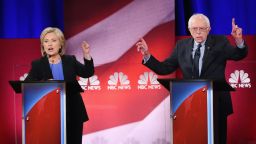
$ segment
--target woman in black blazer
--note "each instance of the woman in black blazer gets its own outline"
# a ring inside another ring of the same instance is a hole
[[[81,144],[82,140],[83,122],[87,121],[88,117],[82,98],[80,94],[83,91],[77,81],[77,76],[85,78],[91,77],[94,73],[94,66],[92,57],[90,56],[89,45],[84,41],[81,46],[84,57],[84,64],[83,64],[76,60],[75,56],[64,55],[65,51],[65,40],[64,35],[60,29],[52,27],[48,27],[43,30],[40,37],[41,45],[41,49],[42,57],[39,59],[32,62],[32,66],[30,71],[28,75],[25,80],[28,81],[56,80],[64,80],[67,82],[66,89],[66,112],[67,136],[67,144]]]

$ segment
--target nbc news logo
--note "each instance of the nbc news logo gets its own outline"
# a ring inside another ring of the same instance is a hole
[[[138,85],[138,89],[160,89],[161,87],[158,81],[157,80],[157,75],[152,72],[145,72],[139,76]]]
[[[108,82],[108,90],[129,90],[131,89],[130,82],[128,79],[127,75],[126,75],[122,72],[116,72],[112,75],[110,75]]]
[[[234,72],[230,74],[229,82],[231,86],[231,87],[236,88],[251,88],[250,78],[249,77],[248,73],[245,73],[244,70],[235,70]]]
[[[88,78],[81,78],[80,76],[78,83],[79,81],[79,83],[82,88],[82,89],[87,90],[101,90],[100,81],[98,79],[97,75],[93,75],[92,77]]]

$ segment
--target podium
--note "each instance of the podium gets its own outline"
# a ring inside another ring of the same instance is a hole
[[[227,83],[223,82],[214,82],[210,80],[189,80],[167,79],[157,79],[166,89],[170,91],[170,108],[171,130],[171,143],[174,144],[188,143],[203,144],[214,144],[214,126],[213,115],[214,105],[213,100],[214,102],[213,92],[218,91],[233,91],[234,89],[230,87]]]
[[[22,93],[22,144],[66,144],[66,89],[66,85],[64,81],[8,81],[16,93]]]

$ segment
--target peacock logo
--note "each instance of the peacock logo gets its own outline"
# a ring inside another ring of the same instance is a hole
[[[108,89],[111,90],[120,90],[131,89],[130,82],[128,79],[128,76],[126,75],[122,72],[116,72],[112,75],[110,75],[108,82]]]
[[[160,89],[161,87],[158,81],[157,80],[157,75],[152,72],[145,72],[139,76],[138,85],[138,89]]]
[[[248,73],[247,73],[243,70],[235,70],[234,72],[230,74],[229,82],[232,87],[235,88],[251,88],[250,78],[249,77]]]
[[[85,90],[101,90],[100,81],[99,82],[98,77],[97,75],[93,75],[93,76],[89,78],[85,78],[79,77],[78,83],[79,83],[81,87]]]

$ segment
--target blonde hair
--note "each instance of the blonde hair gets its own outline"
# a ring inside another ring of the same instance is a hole
[[[60,40],[61,48],[59,52],[60,55],[64,55],[65,51],[65,38],[63,33],[59,28],[53,27],[48,27],[44,29],[41,33],[40,37],[41,47],[40,45],[41,49],[41,53],[43,57],[44,55],[45,57],[46,53],[44,50],[43,44],[45,35],[49,33],[55,33],[59,39]]]
[[[199,13],[195,13],[197,14],[193,14],[189,19],[188,24],[188,28],[191,28],[192,20],[193,22],[195,17],[199,17],[205,20],[206,23],[209,28],[210,26],[210,22],[208,17],[203,14]]]

